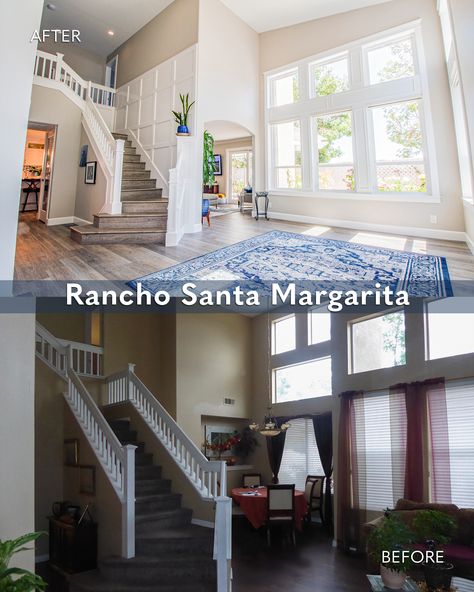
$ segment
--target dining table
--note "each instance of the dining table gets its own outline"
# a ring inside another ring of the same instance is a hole
[[[267,488],[263,486],[253,488],[235,488],[231,490],[231,496],[233,500],[240,508],[248,520],[255,529],[259,529],[267,523]],[[294,495],[295,507],[295,525],[298,530],[302,530],[303,520],[307,512],[307,505],[304,492],[295,489]]]

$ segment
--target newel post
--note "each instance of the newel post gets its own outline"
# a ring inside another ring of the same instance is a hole
[[[132,363],[128,363],[128,399],[129,401],[133,400],[133,394],[132,389],[133,385],[132,384],[131,375],[134,374],[136,364]]]
[[[124,482],[124,498],[122,508],[122,557],[129,559],[135,557],[135,454],[136,446],[128,444],[123,447],[125,453],[124,470],[123,476]]]
[[[232,503],[231,498],[224,496],[215,497],[216,507],[214,542],[214,559],[217,564],[217,592],[230,592],[231,588],[231,565],[230,561],[232,557]]]
[[[54,79],[58,82],[62,81],[61,80],[61,71],[63,62],[64,54],[62,53],[57,53],[56,64],[55,77]]]

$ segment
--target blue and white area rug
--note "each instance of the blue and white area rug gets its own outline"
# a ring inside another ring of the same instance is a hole
[[[317,284],[329,290],[352,290],[372,289],[377,282],[394,290],[406,290],[411,296],[431,296],[435,297],[452,296],[452,287],[445,258],[431,255],[418,254],[275,230],[212,252],[129,282],[130,286],[135,289],[139,281],[143,288],[154,294],[166,285],[189,282],[249,285],[263,288],[271,282],[288,282]]]

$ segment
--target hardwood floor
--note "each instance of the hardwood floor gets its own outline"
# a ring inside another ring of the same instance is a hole
[[[279,542],[268,549],[264,532],[256,532],[247,524],[244,517],[238,517],[233,526],[233,592],[335,592],[366,592],[369,588],[366,576],[366,556],[348,555],[333,548],[331,539],[315,524],[297,535],[297,545],[295,549],[290,543]]]
[[[112,245],[81,245],[71,240],[68,226],[46,227],[42,222],[37,222],[34,213],[21,214],[18,233],[15,272],[15,279],[20,281],[43,280],[69,281],[74,280],[111,280],[121,283],[184,261],[271,230],[277,229],[414,252],[446,256],[451,280],[474,280],[474,257],[464,243],[360,231],[273,220],[267,221],[263,219],[257,221],[248,214],[243,215],[237,212],[212,218],[210,227],[204,225],[203,232],[184,236],[179,245],[172,248],[157,244],[133,245],[122,244]]]

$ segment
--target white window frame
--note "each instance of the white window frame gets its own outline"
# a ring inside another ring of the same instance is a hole
[[[358,200],[367,200],[424,203],[440,203],[441,199],[436,164],[436,153],[428,83],[426,74],[420,19],[406,24],[285,66],[265,73],[265,101],[266,183],[271,194],[276,195]],[[377,192],[377,180],[374,174],[375,164],[375,146],[371,113],[371,108],[399,102],[419,101],[420,117],[424,142],[423,151],[427,188],[426,193],[410,192]],[[354,172],[356,179],[356,191],[319,190],[316,158],[317,152],[312,124],[313,117],[340,113],[350,111],[352,116]],[[272,125],[296,120],[300,120],[302,160],[302,189],[278,189],[276,182],[274,141],[271,135]],[[369,85],[367,52],[378,46],[382,46],[407,37],[413,38],[415,76]],[[313,96],[311,69],[316,64],[326,64],[341,58],[348,55],[350,89],[327,96]],[[270,81],[280,74],[286,73],[298,67],[299,85],[299,102],[277,107],[269,107]]]
[[[280,107],[297,103],[301,100],[300,85],[300,75],[299,68],[291,67],[270,77],[268,83],[268,87],[269,91],[267,95],[267,102],[266,104],[268,108],[276,107],[276,100],[274,83],[280,80],[288,77],[296,73],[298,85],[299,99],[296,101],[278,106]]]
[[[461,181],[462,197],[469,205],[474,205],[474,182],[473,149],[471,145],[468,126],[464,93],[457,54],[455,34],[453,29],[450,5],[450,0],[438,0],[437,4],[438,12],[440,17],[450,89],[451,93],[454,122],[457,143]]]

